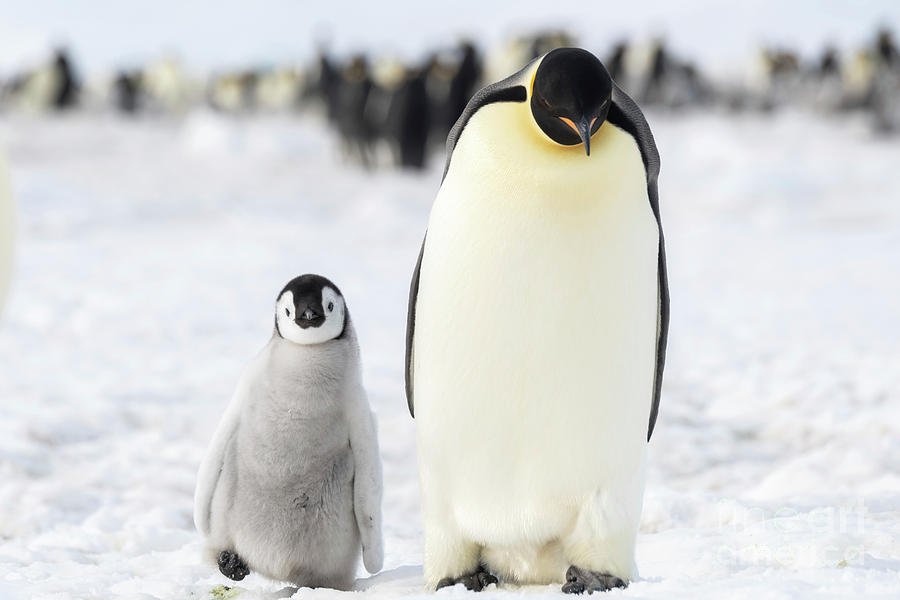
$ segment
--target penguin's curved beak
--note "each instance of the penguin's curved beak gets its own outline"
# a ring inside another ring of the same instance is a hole
[[[590,123],[586,116],[582,116],[577,126],[578,132],[582,139],[586,151],[586,155],[590,157],[590,143],[592,120]]]
[[[593,124],[596,120],[596,117],[590,121],[583,114],[577,123],[565,117],[558,117],[561,120],[579,135],[585,148],[587,156],[590,156],[590,147],[591,129]]]

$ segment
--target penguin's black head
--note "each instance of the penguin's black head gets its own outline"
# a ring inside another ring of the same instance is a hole
[[[590,138],[599,129],[606,119],[611,103],[612,81],[604,65],[590,52],[577,48],[558,48],[545,55],[537,69],[533,80],[531,100],[531,109],[535,122],[550,139],[559,144],[569,146],[584,143],[586,155],[590,156]]]
[[[276,303],[276,331],[279,336],[295,343],[307,345],[320,343],[343,336],[345,327],[346,309],[343,297],[339,289],[329,280],[316,274],[306,274],[292,279],[279,293]]]

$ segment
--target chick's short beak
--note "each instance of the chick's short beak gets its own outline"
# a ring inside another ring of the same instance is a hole
[[[310,322],[315,320],[321,317],[318,313],[311,308],[312,307],[307,306],[305,310],[301,313],[299,315],[297,319],[298,324]]]

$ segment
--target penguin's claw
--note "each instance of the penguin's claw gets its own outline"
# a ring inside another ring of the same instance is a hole
[[[613,575],[599,573],[573,566],[572,565],[567,571],[566,576],[566,582],[562,587],[562,592],[569,594],[581,594],[586,591],[590,594],[596,591],[606,591],[616,588],[623,588],[627,587],[627,583],[620,578]]]
[[[479,592],[490,585],[499,583],[497,577],[489,573],[480,565],[477,571],[454,578],[447,577],[441,580],[437,585],[437,589],[454,585],[461,583],[470,591]]]
[[[240,581],[246,577],[249,573],[249,569],[236,553],[225,550],[219,554],[217,561],[220,572],[227,577],[235,581]]]

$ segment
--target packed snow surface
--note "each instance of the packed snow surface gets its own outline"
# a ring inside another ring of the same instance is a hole
[[[304,272],[321,272],[342,287],[360,335],[366,384],[379,421],[385,480],[386,569],[372,578],[360,570],[358,588],[364,597],[424,596],[414,421],[408,415],[403,389],[403,354],[408,283],[442,171],[439,158],[424,175],[365,170],[342,163],[332,137],[316,119],[283,116],[231,118],[200,112],[175,120],[84,115],[0,119],[0,142],[6,147],[19,206],[17,264],[12,291],[0,324],[0,599],[273,597],[296,591],[252,574],[229,593],[219,586],[231,583],[201,559],[201,541],[192,524],[192,496],[197,466],[243,366],[269,339],[275,295],[289,278]],[[900,598],[900,142],[872,137],[865,123],[806,114],[755,116],[649,114],[662,156],[660,195],[669,256],[672,322],[661,414],[650,448],[648,477],[637,558],[641,579],[608,596],[652,598]],[[480,598],[559,597],[558,586],[519,588],[503,585]],[[338,591],[300,589],[296,598],[335,598]],[[440,591],[437,598],[469,597],[460,586]]]

